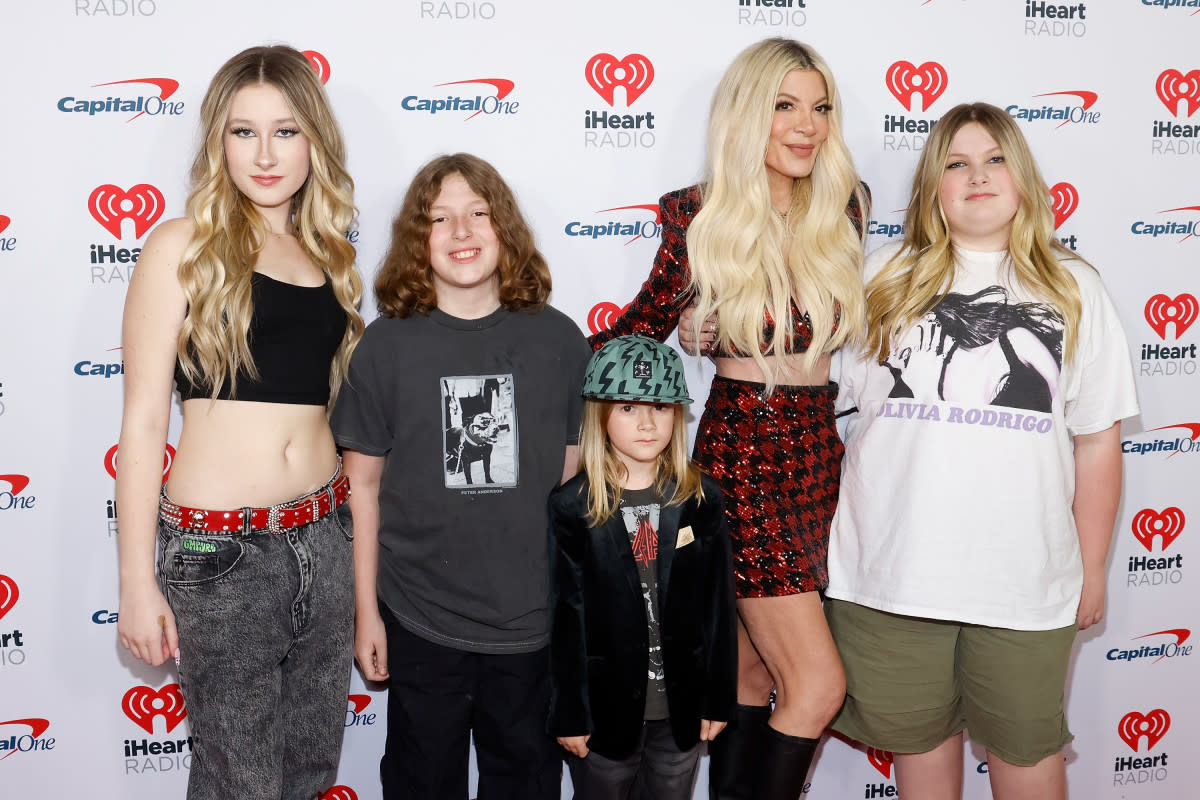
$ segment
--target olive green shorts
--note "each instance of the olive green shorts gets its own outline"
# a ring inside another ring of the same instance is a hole
[[[973,741],[1008,763],[1029,767],[1062,749],[1073,737],[1066,725],[1064,713],[1064,688],[1076,625],[1045,631],[1022,631],[891,614],[846,601],[826,599],[826,617],[845,669],[848,696],[832,728],[869,746],[898,753],[926,753],[965,728]]]

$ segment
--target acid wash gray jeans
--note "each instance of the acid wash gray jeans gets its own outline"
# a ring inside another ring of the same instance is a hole
[[[318,521],[277,534],[263,532],[227,534],[191,530],[159,522],[159,581],[177,620],[180,652],[179,676],[192,738],[192,751],[187,800],[229,800],[233,798],[311,800],[334,783],[341,750],[352,659],[353,629],[352,529],[348,502]]]

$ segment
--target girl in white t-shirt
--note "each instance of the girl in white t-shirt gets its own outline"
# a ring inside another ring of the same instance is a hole
[[[847,673],[847,700],[832,727],[868,745],[894,752],[900,796],[937,800],[962,796],[964,727],[987,751],[993,796],[999,800],[1066,797],[1062,747],[1072,739],[1062,712],[1066,671],[1075,632],[1101,620],[1105,599],[1105,564],[1121,490],[1120,420],[1138,413],[1128,350],[1115,310],[1094,269],[1058,242],[1044,180],[1016,123],[1000,108],[980,103],[957,106],[942,117],[921,154],[907,211],[904,242],[878,250],[867,262],[868,346],[861,358],[845,355],[841,383],[844,400],[858,411],[849,424],[839,506],[832,526],[827,616]]]

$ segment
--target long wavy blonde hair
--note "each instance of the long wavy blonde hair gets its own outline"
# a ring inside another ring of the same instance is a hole
[[[917,165],[904,225],[905,237],[901,248],[867,286],[867,354],[882,364],[887,357],[893,339],[911,327],[943,299],[953,284],[956,268],[949,227],[939,200],[939,191],[953,137],[965,124],[979,123],[998,144],[1020,198],[1012,225],[1007,248],[1007,263],[1020,286],[1054,306],[1064,320],[1064,360],[1072,359],[1081,312],[1080,287],[1059,259],[1082,259],[1059,242],[1054,233],[1054,218],[1047,185],[1016,122],[1003,110],[986,102],[956,105],[941,117],[925,144]]]
[[[809,47],[789,39],[773,38],[752,45],[737,56],[718,85],[712,103],[708,135],[708,153],[702,206],[686,233],[692,287],[697,299],[696,336],[709,315],[719,313],[718,347],[751,356],[763,371],[769,389],[776,383],[762,352],[793,353],[791,299],[808,312],[814,333],[803,362],[809,369],[820,355],[860,338],[865,313],[862,295],[863,238],[846,214],[852,198],[866,220],[867,200],[842,135],[840,97],[829,66]],[[795,70],[816,70],[823,78],[830,107],[828,135],[818,153],[811,176],[794,181],[789,213],[783,221],[772,207],[765,160],[778,93],[785,76]],[[774,341],[763,340],[763,309],[776,321]]]
[[[589,480],[587,507],[589,525],[600,525],[607,521],[616,513],[623,484],[627,476],[627,470],[614,452],[607,434],[607,426],[609,418],[617,406],[626,404],[621,402],[590,399],[586,399],[580,438],[580,456],[583,469]],[[660,496],[664,494],[669,483],[675,482],[675,490],[665,504],[679,504],[692,497],[704,500],[699,469],[690,461],[688,450],[686,421],[682,407],[676,406],[670,443],[658,456],[654,486]]]
[[[327,276],[339,303],[347,314],[347,327],[330,372],[331,406],[345,375],[350,356],[365,326],[357,310],[362,294],[361,280],[354,266],[355,248],[344,238],[354,219],[353,182],[344,166],[344,143],[323,87],[306,56],[286,45],[248,48],[225,63],[212,80],[201,107],[202,144],[191,169],[192,190],[185,209],[194,231],[179,264],[178,276],[189,306],[177,341],[182,370],[192,382],[211,388],[210,396],[216,398],[227,381],[233,397],[239,375],[255,379],[259,375],[246,339],[252,314],[251,276],[270,228],[253,204],[236,188],[228,172],[224,152],[224,134],[233,97],[242,87],[263,84],[278,88],[287,102],[298,126],[310,144],[310,175],[292,199],[291,212],[295,235],[305,253]]]

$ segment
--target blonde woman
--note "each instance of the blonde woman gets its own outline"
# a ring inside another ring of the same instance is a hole
[[[154,666],[176,657],[193,740],[188,798],[262,797],[308,799],[332,785],[338,764],[351,659],[353,599],[348,489],[325,415],[363,326],[356,309],[362,289],[344,233],[353,220],[352,183],[345,170],[342,139],[321,84],[305,56],[288,47],[256,47],[236,55],[217,72],[201,105],[202,145],[194,163],[186,217],[165,222],[148,238],[130,286],[124,316],[125,395],[117,486],[120,515],[120,641],[134,656]],[[174,378],[182,402],[183,426],[168,485],[161,478]]]
[[[683,307],[695,302],[693,338],[719,320],[710,351],[717,368],[695,444],[695,462],[721,484],[732,537],[739,620],[738,706],[728,731],[711,743],[710,792],[713,798],[795,799],[801,792],[820,734],[843,702],[844,682],[841,666],[822,614],[819,593],[825,587],[828,528],[837,499],[842,446],[834,426],[833,405],[837,387],[829,382],[830,353],[862,331],[862,220],[867,199],[841,135],[840,98],[828,66],[810,47],[787,39],[767,39],[746,49],[733,62],[714,93],[709,128],[709,153],[704,184],[667,194],[661,201],[662,241],[652,273],[628,311],[607,331],[592,338],[594,348],[618,335],[642,333],[662,340],[678,325]]]
[[[899,794],[929,800],[958,800],[963,792],[963,728],[988,752],[988,774],[996,800],[1061,800],[1067,795],[1062,747],[1073,738],[1064,718],[1064,686],[1075,633],[1101,620],[1105,598],[1105,563],[1121,493],[1120,419],[1138,413],[1129,352],[1116,312],[1095,270],[1056,240],[1046,184],[1014,119],[998,107],[974,102],[945,112],[920,155],[901,242],[868,258],[868,339],[863,360],[844,356],[843,391],[859,413],[850,420],[840,503],[832,526],[827,615],[847,673],[847,699],[833,727],[870,746],[894,752]]]

